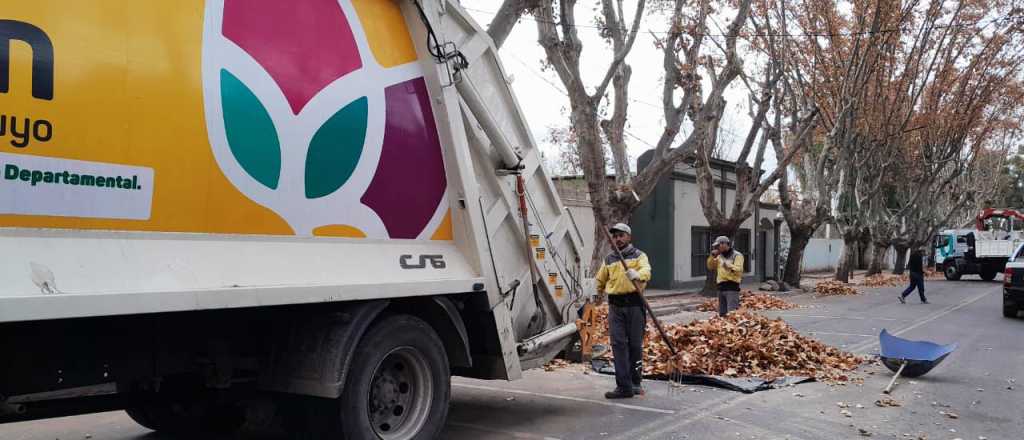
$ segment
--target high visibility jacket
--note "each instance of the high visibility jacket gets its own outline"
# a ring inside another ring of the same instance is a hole
[[[744,256],[739,252],[733,249],[729,258],[722,255],[708,257],[706,264],[709,271],[717,271],[717,283],[728,282],[728,281],[741,283],[742,279],[744,263]]]
[[[626,276],[626,271],[622,266],[616,253],[613,253],[606,257],[596,276],[598,292],[602,291],[610,295],[619,295],[637,292],[631,280]],[[649,281],[651,277],[651,268],[646,254],[631,245],[621,251],[629,268],[635,270],[639,273],[641,283]]]

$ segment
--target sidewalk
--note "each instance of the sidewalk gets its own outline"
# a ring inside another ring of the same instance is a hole
[[[688,289],[655,289],[653,288],[644,290],[645,296],[651,299],[666,297],[671,297],[695,295],[699,296],[701,288]],[[751,281],[747,281],[741,284],[741,290],[748,290],[757,291],[763,283],[759,283]]]

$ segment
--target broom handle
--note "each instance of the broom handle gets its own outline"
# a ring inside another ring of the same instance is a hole
[[[900,367],[888,385],[883,391],[884,394],[890,394],[891,390],[895,383],[898,378],[899,378],[907,363],[906,361],[903,361]]]
[[[660,321],[655,315],[648,302],[644,296],[639,282],[635,280],[630,280],[640,297],[645,309],[652,320],[662,339],[669,349],[673,356],[677,355],[677,350],[668,337],[663,328]],[[605,229],[605,235],[608,240],[610,245],[618,257],[621,264],[624,270],[628,271],[629,269],[620,250],[615,245],[610,233]]]

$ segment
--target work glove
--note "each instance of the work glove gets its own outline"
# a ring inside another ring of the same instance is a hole
[[[628,279],[632,280],[633,281],[639,281],[641,277],[638,271],[637,271],[633,269],[629,269],[626,273]]]

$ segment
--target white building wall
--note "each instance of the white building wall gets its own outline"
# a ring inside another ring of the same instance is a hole
[[[700,204],[699,189],[696,184],[679,180],[673,180],[674,190],[677,198],[675,206],[674,237],[675,260],[674,265],[674,280],[679,281],[700,281],[705,277],[691,277],[692,247],[692,226],[708,227],[709,223],[705,217]],[[752,255],[744,255],[750,262],[748,276],[753,276],[757,268],[756,263],[753,259],[756,255],[757,237],[754,230],[755,220],[753,215],[740,226],[750,231],[751,251]],[[726,212],[731,212],[735,198],[735,191],[731,189],[726,189]],[[772,222],[777,211],[762,209],[760,213],[761,218],[767,218]],[[769,248],[767,254],[770,260],[773,247],[771,230],[768,241]],[[767,266],[768,276],[772,276],[774,269],[774,262],[770,261]],[[716,201],[721,204],[720,192]]]
[[[844,244],[841,239],[834,239],[814,238],[809,241],[803,257],[803,271],[808,272],[834,270],[837,266],[841,257]]]
[[[679,180],[673,180],[675,202],[673,247],[675,252],[673,279],[678,282],[694,282],[703,280],[703,277],[692,277],[690,272],[691,266],[691,254],[692,226],[709,226],[699,202],[699,192],[696,184]],[[565,203],[575,220],[583,239],[582,255],[589,260],[594,244],[594,219],[592,210],[588,203],[565,199]],[[744,256],[751,260],[748,277],[753,277],[757,269],[757,262],[752,260],[756,254],[757,238],[754,232],[754,216],[743,223],[742,228],[752,231],[750,235],[752,254]],[[761,209],[760,216],[773,222],[777,211]],[[727,190],[726,209],[731,210],[735,195],[734,190]],[[768,231],[768,254],[770,259],[774,248],[772,231]],[[768,277],[774,276],[775,260],[767,263]]]

